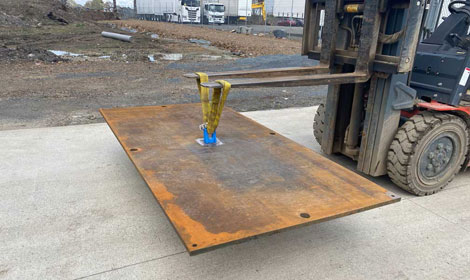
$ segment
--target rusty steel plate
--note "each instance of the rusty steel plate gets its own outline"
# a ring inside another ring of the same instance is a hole
[[[147,184],[183,242],[190,254],[200,253],[223,245],[248,239],[257,236],[299,226],[333,219],[399,201],[399,197],[355,173],[251,120],[228,108],[224,109],[217,135],[224,144],[216,147],[203,147],[195,141],[203,135],[198,127],[202,121],[201,104],[187,104],[149,107],[102,109],[101,113]]]

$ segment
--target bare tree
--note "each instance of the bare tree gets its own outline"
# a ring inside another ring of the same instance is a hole
[[[113,1],[113,12],[116,13],[117,11],[117,3],[116,2],[118,1],[114,0]]]

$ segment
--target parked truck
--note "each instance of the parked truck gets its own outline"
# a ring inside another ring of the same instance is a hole
[[[252,0],[219,0],[219,3],[224,5],[225,7],[225,16],[226,22],[231,23],[235,23],[239,21],[247,20],[248,17],[251,17],[252,13],[252,9],[251,8],[252,4]]]
[[[137,8],[137,13],[141,19],[173,22],[184,23],[200,23],[201,15],[200,0],[137,0],[136,4]]]
[[[223,24],[224,22],[225,14],[225,5],[221,3],[210,2],[206,2],[204,5],[202,19],[203,17],[203,23],[206,24]]]

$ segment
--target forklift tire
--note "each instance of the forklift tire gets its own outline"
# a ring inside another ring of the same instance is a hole
[[[433,194],[443,189],[455,176],[461,169],[466,158],[469,144],[469,138],[466,121],[454,115],[443,113],[428,111],[424,111],[414,116],[404,123],[399,129],[390,147],[387,164],[388,174],[392,181],[401,188],[413,194],[421,196]]]
[[[325,123],[324,125],[325,106],[324,104],[320,104],[318,108],[314,117],[313,128],[313,130],[314,136],[317,142],[321,145],[323,134]]]

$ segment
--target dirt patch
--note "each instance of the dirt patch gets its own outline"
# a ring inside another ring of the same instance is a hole
[[[57,16],[62,16],[69,24],[62,24],[58,20],[43,19],[50,6],[45,6],[31,18],[25,19],[10,9],[8,15],[9,26],[0,26],[0,64],[9,66],[0,68],[0,130],[52,126],[57,126],[103,122],[98,108],[157,105],[200,102],[195,81],[183,78],[184,73],[198,71],[219,71],[268,68],[283,66],[311,66],[312,61],[298,55],[254,56],[262,54],[297,54],[300,49],[300,42],[236,34],[187,25],[135,21],[100,23],[85,20],[73,21],[73,14],[53,13]],[[315,105],[324,97],[324,88],[319,87],[244,89],[233,90],[228,97],[227,106],[243,111]],[[101,37],[102,30],[134,36],[131,43]],[[51,24],[23,24],[29,22],[41,23],[42,19]],[[210,44],[200,40],[189,42],[191,38],[210,41]],[[134,23],[137,31],[133,31],[129,23]],[[36,4],[47,0],[37,0],[30,2]],[[53,49],[60,57],[52,54]]]
[[[23,20],[19,17],[18,16],[10,15],[2,11],[0,11],[0,26],[4,26],[11,25],[19,26],[24,25],[24,24]]]
[[[66,59],[59,57],[48,51],[41,49],[26,47],[9,48],[5,46],[0,46],[0,61],[8,63],[16,62],[21,61],[40,61],[48,63],[55,63],[61,61],[66,61]]]
[[[270,55],[277,54],[300,54],[301,42],[297,41],[282,39],[277,39],[269,37],[262,37],[251,35],[246,35],[234,33],[227,31],[210,29],[194,25],[186,25],[161,22],[156,22],[132,20],[125,20],[123,21],[108,21],[108,23],[114,24],[120,27],[133,28],[143,32],[153,32],[164,38],[169,38],[186,39],[195,38],[210,41],[214,46],[228,50],[235,54],[240,54],[248,56]]]
[[[107,13],[85,9],[81,7],[74,8],[62,5],[62,3],[58,0],[36,0],[32,1],[28,0],[0,0],[0,26],[25,26],[58,25],[87,21],[106,20],[117,19],[116,15],[112,13]]]
[[[20,27],[16,26],[0,27],[0,61],[4,63],[14,63],[15,61],[36,60],[47,62],[54,62],[65,60],[92,61],[106,59],[125,62],[140,61],[144,62],[150,60],[149,56],[154,57],[158,62],[163,54],[179,53],[183,55],[183,60],[194,59],[204,60],[204,55],[209,57],[230,55],[230,53],[213,47],[202,46],[182,40],[167,38],[152,38],[152,32],[127,32],[118,28],[113,28],[108,25],[90,22],[82,22],[65,25],[50,25],[39,27]],[[134,40],[130,43],[102,37],[101,31],[107,31],[132,35]],[[60,51],[77,55],[71,56],[65,56],[59,59],[47,50]]]

